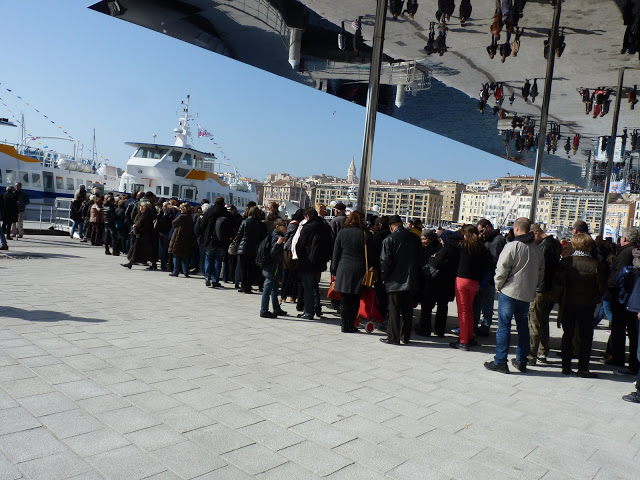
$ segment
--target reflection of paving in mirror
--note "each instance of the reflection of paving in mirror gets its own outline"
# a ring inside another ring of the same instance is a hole
[[[456,2],[445,0],[420,4],[391,0],[387,19],[379,111],[530,167],[535,156],[547,56],[556,56],[546,143],[546,161],[543,170],[577,184],[603,189],[604,180],[603,155],[596,155],[599,146],[608,145],[599,138],[610,134],[612,115],[608,115],[615,100],[618,67],[637,68],[639,5],[638,1],[588,0],[580,2],[563,2],[555,51],[551,52],[551,22],[556,2],[544,2],[476,0]],[[362,105],[366,103],[368,76],[376,3],[364,0],[345,2],[326,0],[237,0],[232,2],[184,1],[172,5],[140,0],[100,1],[90,8],[183,40],[305,84]],[[633,109],[637,101],[638,71],[628,70],[622,93],[625,101],[620,113],[619,134],[626,128],[628,143],[621,146],[617,164],[628,167],[614,170],[614,180],[627,179],[635,189],[638,171],[628,168],[632,134],[640,125],[639,115]],[[445,91],[447,96],[442,109],[422,108]],[[496,118],[478,121],[470,116],[479,109],[486,117],[493,113]],[[456,90],[476,101],[455,101]],[[435,89],[433,78],[454,89]]]

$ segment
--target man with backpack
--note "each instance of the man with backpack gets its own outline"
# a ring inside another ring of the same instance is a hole
[[[233,221],[230,214],[225,207],[224,198],[219,196],[214,199],[213,204],[203,215],[200,222],[202,234],[201,240],[205,250],[205,285],[214,288],[218,288],[222,287],[220,280],[220,274],[225,253],[227,250],[234,234],[234,228]]]
[[[312,206],[304,210],[304,216],[307,221],[301,229],[299,238],[295,246],[298,261],[297,266],[299,276],[303,286],[304,296],[304,311],[298,317],[310,320],[314,318],[314,313],[321,317],[321,310],[319,294],[319,285],[321,273],[327,269],[327,264],[332,254],[331,230],[329,226]]]
[[[278,301],[279,291],[279,287],[278,280],[281,276],[284,254],[285,234],[287,226],[284,220],[278,218],[274,220],[274,231],[262,241],[258,247],[256,259],[256,263],[262,270],[262,274],[265,278],[260,311],[260,317],[265,318],[273,318],[287,314],[281,308]],[[269,302],[270,298],[272,303],[273,312],[269,312]]]
[[[634,281],[632,268],[633,258],[632,252],[637,246],[639,234],[638,229],[631,227],[621,229],[620,248],[612,263],[608,284],[612,313],[611,332],[608,342],[604,364],[625,367],[625,352],[626,336],[629,336],[629,351],[628,368],[616,371],[615,373],[631,375],[636,374],[639,368],[639,362],[635,354],[638,344],[638,330],[637,315],[626,309],[628,298],[622,298],[626,295],[620,295],[621,290],[626,290],[627,295],[631,291]],[[630,283],[631,288],[624,286]],[[630,279],[625,280],[625,274]]]

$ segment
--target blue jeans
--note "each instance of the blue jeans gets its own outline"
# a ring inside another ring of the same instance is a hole
[[[602,304],[597,315],[594,320],[594,327],[598,325],[602,320],[606,316],[610,323],[613,316],[611,309],[611,305],[610,303],[608,293],[602,300]]]
[[[174,262],[174,267],[173,274],[175,275],[179,275],[180,271],[180,266],[182,266],[182,272],[183,272],[185,276],[187,276],[189,272],[189,257],[178,257],[174,256],[173,258]]]
[[[225,251],[223,248],[217,247],[205,251],[204,262],[204,275],[205,279],[211,280],[215,283],[219,283],[220,279],[220,274],[224,257]]]
[[[530,339],[528,321],[529,302],[517,300],[500,292],[498,302],[498,329],[496,335],[496,353],[494,359],[496,365],[507,363],[507,358],[510,344],[511,320],[515,317],[516,325],[518,336],[518,342],[516,352],[516,362],[526,362],[530,347]]]
[[[168,252],[169,240],[168,234],[160,233],[158,237],[159,241],[159,253],[161,268],[166,268],[168,264],[168,260],[169,256]]]
[[[75,231],[78,230],[80,236],[82,236],[83,228],[84,225],[82,221],[78,222],[79,221],[74,221],[73,225],[70,232],[70,237],[73,237]]]
[[[269,311],[269,299],[271,298],[272,305],[274,312],[280,310],[278,301],[279,289],[279,285],[277,279],[265,278],[261,302],[260,314],[263,314]]]
[[[4,246],[7,245],[6,237],[5,236],[4,232],[2,228],[0,228],[0,246]]]
[[[488,328],[492,325],[494,305],[495,295],[495,285],[491,283],[479,289],[474,301],[473,307],[474,311],[474,320],[476,329],[481,326],[488,331]],[[482,316],[482,322],[481,319],[481,314]]]
[[[307,316],[313,317],[315,313],[320,311],[320,301],[317,287],[319,283],[321,274],[320,272],[311,272],[306,271],[298,273],[303,286],[304,298],[304,315]]]

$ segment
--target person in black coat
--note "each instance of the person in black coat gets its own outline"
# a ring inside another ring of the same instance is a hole
[[[315,315],[322,316],[319,294],[319,284],[322,272],[327,269],[327,264],[331,257],[332,252],[331,231],[329,226],[312,206],[304,210],[304,216],[307,221],[303,226],[296,245],[297,266],[300,279],[303,285],[304,299],[303,314],[298,316],[308,320],[313,319]]]
[[[0,228],[0,250],[9,250],[3,228]],[[4,205],[3,195],[0,195],[0,220],[2,220]]]
[[[220,275],[225,254],[232,239],[226,238],[219,239],[216,233],[216,224],[220,218],[227,218],[227,222],[231,225],[233,221],[230,214],[225,207],[223,197],[219,196],[214,199],[212,206],[202,215],[200,222],[201,232],[202,230],[201,241],[205,251],[204,266],[205,285],[216,288],[222,286],[220,282]]]
[[[118,255],[118,249],[115,225],[116,218],[115,211],[116,208],[113,196],[107,195],[105,198],[105,202],[103,206],[104,232],[104,240],[105,254],[110,255],[112,254],[109,247],[113,246],[113,254]]]
[[[299,284],[297,276],[296,263],[293,259],[292,253],[292,247],[293,239],[298,229],[300,223],[304,218],[304,209],[298,209],[292,216],[287,228],[285,235],[285,241],[283,255],[282,286],[281,293],[281,303],[285,302],[287,297],[290,297],[291,303],[294,303],[298,297],[298,288]]]
[[[420,239],[403,227],[402,219],[397,215],[393,215],[389,219],[391,234],[384,240],[380,259],[381,269],[381,276],[388,294],[390,306],[387,337],[380,340],[384,343],[399,345],[401,340],[406,344],[409,342],[412,328],[413,296],[419,287]]]
[[[421,313],[420,322],[416,330],[419,335],[430,336],[432,329],[432,309],[437,306],[435,321],[435,332],[438,337],[444,337],[448,313],[448,303],[455,298],[455,281],[459,258],[458,250],[450,244],[446,244],[446,239],[454,232],[443,232],[443,239],[435,237],[439,247],[432,254],[433,248],[424,253],[431,253],[424,261],[426,265],[421,269],[426,277],[421,302]]]
[[[7,239],[12,239],[11,234],[11,225],[18,221],[19,211],[17,197],[15,193],[15,187],[9,185],[3,195],[3,206],[2,215],[3,223],[2,227]]]
[[[136,240],[132,244],[129,250],[128,255],[129,262],[121,265],[127,268],[131,269],[133,263],[145,263],[152,259],[153,255],[152,237],[153,227],[152,215],[150,210],[154,207],[149,203],[145,202],[140,205],[139,212],[136,216],[132,230],[132,235],[134,235]]]
[[[340,310],[342,321],[342,333],[355,333],[359,331],[354,325],[358,312],[363,278],[367,270],[367,265],[372,266],[375,253],[371,243],[371,238],[367,236],[363,212],[355,211],[348,216],[343,228],[339,231],[334,244],[331,273],[335,276],[334,289],[342,294],[340,302]]]
[[[376,263],[376,267],[379,272],[379,261],[382,248],[382,244],[385,238],[391,234],[389,227],[389,216],[383,215],[377,219],[373,228],[372,229],[373,234],[372,241],[372,245],[375,250],[375,255],[374,259]],[[378,305],[378,309],[385,319],[387,318],[389,306],[388,296],[385,289],[383,281],[379,276],[374,285],[374,289]]]
[[[241,293],[251,293],[251,289],[254,280],[255,262],[258,247],[260,243],[267,235],[266,226],[261,220],[261,211],[257,206],[253,206],[249,209],[247,218],[241,222],[236,238],[238,245],[238,256],[240,260],[241,270],[241,286],[238,291]]]
[[[287,226],[284,220],[278,217],[274,219],[273,224],[274,230],[271,232],[268,246],[269,250],[269,257],[267,262],[261,265],[263,275],[265,279],[262,295],[260,314],[260,318],[275,318],[278,316],[283,316],[287,314],[280,306],[278,301],[279,289],[278,279],[281,275],[282,270],[284,246],[286,238],[285,237]],[[271,300],[273,312],[269,312],[269,300]]]

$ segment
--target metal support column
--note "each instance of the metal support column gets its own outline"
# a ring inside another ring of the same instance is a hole
[[[616,100],[612,124],[612,128],[607,167],[607,171],[602,210],[600,225],[600,233],[604,238],[605,228],[605,224],[611,179],[613,159],[617,137],[617,131],[620,108],[625,67],[621,67],[619,70],[619,75],[616,96]]]
[[[558,0],[554,10],[554,14],[549,42],[549,50],[547,62],[547,68],[544,87],[539,134],[539,138],[532,190],[532,198],[529,219],[533,224],[535,221],[541,172],[545,147],[550,98],[554,70],[555,56],[559,26],[562,3],[562,0]]]
[[[357,195],[356,208],[366,214],[370,179],[370,175],[375,129],[380,82],[380,77],[386,20],[387,0],[377,0],[376,15],[373,42],[373,49],[370,70],[366,112],[366,121],[363,141],[362,158],[360,172],[359,185]]]

